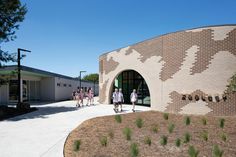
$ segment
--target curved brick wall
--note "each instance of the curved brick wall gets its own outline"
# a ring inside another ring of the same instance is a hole
[[[116,76],[123,71],[131,69],[140,73],[146,81],[151,95],[151,109],[167,112],[171,112],[187,114],[232,115],[236,115],[236,94],[227,94],[225,100],[222,98],[227,87],[229,79],[236,73],[236,25],[227,25],[223,26],[216,26],[194,29],[172,33],[161,36],[123,48],[101,55],[99,59],[100,69],[100,103],[109,103],[112,84]],[[182,101],[184,95],[188,98]],[[199,97],[199,100],[195,100],[195,97]],[[192,96],[193,100],[187,99]],[[212,97],[212,99],[208,100],[208,97]]]

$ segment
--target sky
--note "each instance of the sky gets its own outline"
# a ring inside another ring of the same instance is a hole
[[[210,25],[231,24],[236,24],[236,0],[21,0],[21,2],[27,6],[28,11],[23,22],[20,25],[20,29],[16,32],[17,40],[1,44],[2,49],[12,53],[16,52],[18,48],[24,48],[32,51],[21,61],[23,65],[39,69],[57,73],[73,77],[79,76],[79,71],[83,70],[87,71],[86,74],[93,73],[98,73],[99,68],[98,59],[101,54],[145,40],[160,35],[181,30]]]

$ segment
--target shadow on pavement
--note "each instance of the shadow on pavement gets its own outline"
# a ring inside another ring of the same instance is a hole
[[[8,119],[5,120],[8,121],[17,121],[27,119],[44,118],[48,118],[48,116],[55,114],[61,113],[64,112],[70,112],[78,110],[76,107],[72,107],[58,106],[52,107],[54,106],[50,106],[46,107],[46,106],[44,107],[39,107],[38,110],[33,112],[22,115]]]

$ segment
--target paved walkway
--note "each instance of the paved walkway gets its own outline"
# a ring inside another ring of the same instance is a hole
[[[107,115],[115,114],[112,105],[104,105],[96,104],[95,106],[85,107],[78,109],[75,108],[75,101],[65,101],[56,103],[46,104],[38,106],[39,110],[31,113],[20,116],[0,122],[0,156],[3,157],[63,157],[63,146],[66,138],[69,133],[80,124],[84,121],[91,118]],[[125,104],[123,108],[125,113],[131,112],[131,106]],[[135,108],[139,111],[151,110],[147,107],[138,106]]]

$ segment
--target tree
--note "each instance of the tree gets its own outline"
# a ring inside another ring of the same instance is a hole
[[[7,42],[12,41],[17,38],[15,34],[17,29],[18,30],[19,28],[19,23],[23,21],[24,19],[24,17],[27,12],[26,5],[22,5],[20,1],[21,0],[0,0],[0,44],[2,44],[3,42]],[[2,65],[2,63],[6,63],[13,60],[13,57],[7,52],[2,50],[0,45],[0,68]]]
[[[226,92],[229,93],[235,93],[236,91],[236,74],[235,74],[230,78],[229,83],[230,84],[226,86],[228,87]]]
[[[85,75],[82,80],[94,82],[98,82],[99,80],[99,75],[97,73],[93,73],[91,74]]]

